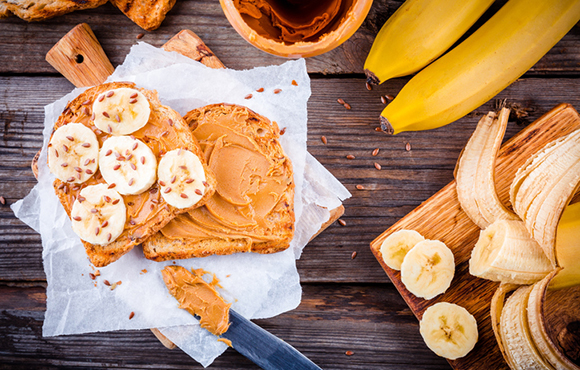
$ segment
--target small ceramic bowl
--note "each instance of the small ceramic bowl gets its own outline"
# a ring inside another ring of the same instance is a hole
[[[248,12],[255,14],[260,14],[258,8],[253,6],[241,14],[235,3],[241,4],[245,0],[219,0],[227,18],[236,31],[247,41],[256,47],[268,53],[284,57],[294,58],[299,57],[309,57],[319,55],[335,48],[352,36],[360,26],[366,17],[372,4],[372,0],[262,0],[274,9],[287,12],[285,18],[294,21],[301,28],[309,24],[316,24],[316,20],[327,16],[319,9],[327,7],[334,8],[335,14],[325,25],[304,40],[295,41],[291,40],[282,40],[280,27],[272,24],[271,18],[264,14],[258,19],[254,16],[249,16]],[[311,15],[301,10],[309,7],[314,10]],[[293,7],[292,3],[301,4]]]

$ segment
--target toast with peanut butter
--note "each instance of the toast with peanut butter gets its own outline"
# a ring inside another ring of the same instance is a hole
[[[114,82],[100,85],[87,90],[69,103],[55,124],[48,147],[48,163],[50,171],[55,175],[54,189],[71,220],[73,229],[81,239],[91,262],[98,267],[106,266],[152,236],[179,214],[190,211],[201,206],[211,199],[216,187],[216,178],[205,162],[205,156],[187,124],[179,114],[170,108],[161,104],[156,92],[136,87],[133,83]]]
[[[216,192],[203,206],[177,216],[156,234],[142,244],[146,258],[158,261],[215,255],[225,255],[240,252],[274,253],[288,248],[294,234],[294,187],[292,166],[279,141],[280,133],[277,124],[245,107],[226,104],[214,104],[190,111],[184,118],[201,146],[207,163],[217,178]]]

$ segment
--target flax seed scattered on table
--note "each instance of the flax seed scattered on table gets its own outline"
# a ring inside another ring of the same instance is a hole
[[[349,155],[346,156],[346,159],[352,160],[356,158],[354,155],[349,154]]]
[[[104,280],[103,283],[107,286],[111,286],[110,282],[108,280]]]
[[[345,103],[345,101],[343,99],[339,98],[338,97],[337,101],[339,104],[344,105]]]
[[[356,189],[360,190],[364,190],[365,188],[364,186],[359,184],[360,185],[356,185]]]
[[[136,39],[142,39],[140,38],[144,37],[144,33],[139,33],[136,37]]]
[[[380,132],[382,131],[380,127],[375,127],[375,131]]]
[[[347,110],[351,110],[351,108],[350,104],[346,103],[345,102],[344,106]]]
[[[355,259],[357,255],[357,253],[355,250],[353,253],[352,251],[351,258],[351,259]]]
[[[322,143],[326,145],[327,143],[327,138],[325,136],[321,136],[321,139]]]
[[[93,280],[97,279],[96,278],[96,275],[92,273],[89,273],[90,278]]]
[[[346,222],[344,220],[340,219],[338,219],[338,223],[342,226],[346,226]]]
[[[377,170],[381,170],[382,167],[381,166],[379,163],[375,162],[374,165],[374,166]]]
[[[2,196],[0,196],[0,204],[5,205],[6,203],[6,201],[4,197]]]
[[[258,92],[263,92],[264,90],[264,88],[262,87],[256,90]]]
[[[291,85],[298,86],[298,83],[294,80],[293,79],[291,83],[293,84]]]
[[[251,94],[249,94],[245,96],[244,99],[251,99],[253,95]]]
[[[387,104],[387,99],[383,96],[381,96],[381,99],[380,97],[382,104],[386,104],[385,105]]]
[[[394,96],[392,95],[385,95],[385,97],[388,101],[392,101],[394,98]]]
[[[136,314],[133,312],[131,312],[129,316],[130,321],[134,316]]]
[[[372,90],[372,85],[370,83],[366,82],[366,89],[370,91]]]
[[[279,94],[282,90],[283,89],[276,89],[272,92],[275,94]]]
[[[286,127],[284,127],[284,128],[280,130],[280,135],[284,135],[286,131]]]
[[[411,149],[411,144],[407,142],[405,147],[406,151],[410,151]]]
[[[373,156],[377,156],[380,150],[381,149],[377,148],[373,150],[372,155]]]
[[[347,351],[346,350],[345,355],[350,356],[351,356],[355,353],[354,352],[349,350],[350,351]]]

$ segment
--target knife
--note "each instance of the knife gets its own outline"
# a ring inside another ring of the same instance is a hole
[[[229,312],[230,325],[228,330],[220,336],[231,341],[234,349],[246,357],[265,370],[305,370],[322,369],[301,353],[289,344],[270,333],[231,309]]]

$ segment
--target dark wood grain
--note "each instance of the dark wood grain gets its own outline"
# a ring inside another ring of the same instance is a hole
[[[427,349],[419,335],[417,322],[409,309],[391,284],[376,284],[367,286],[326,284],[328,285],[304,285],[304,298],[298,309],[271,319],[256,320],[257,324],[290,343],[324,369],[448,369],[447,363]],[[86,334],[42,338],[41,331],[46,299],[43,286],[21,287],[0,286],[0,353],[1,369],[42,369],[57,366],[62,368],[83,367],[99,367],[129,369],[196,369],[203,368],[179,349],[167,350],[149,330]],[[229,348],[211,367],[217,369],[258,369],[258,367]],[[412,357],[406,350],[410,345],[414,348]],[[346,356],[345,351],[354,351],[353,356]]]
[[[144,31],[132,22],[111,4],[107,3],[99,8],[75,12],[45,21],[33,23],[28,23],[15,17],[0,20],[0,73],[55,73],[54,69],[44,61],[44,56],[53,45],[77,24],[85,22],[90,25],[114,66],[121,64],[132,45],[137,42],[136,36]],[[183,29],[190,29],[203,39],[209,47],[229,68],[242,69],[283,63],[285,59],[263,53],[242,39],[229,24],[217,0],[180,0],[168,14],[161,27],[154,32],[146,32],[142,40],[157,46],[161,46],[174,35]],[[334,50],[319,56],[307,59],[309,73],[334,74],[363,73],[363,64],[377,32],[387,19],[400,5],[403,1],[389,0],[375,0],[370,12],[360,29],[346,42]],[[580,71],[580,27],[576,27],[530,70],[530,74],[551,74],[578,75]],[[506,1],[498,0],[474,27],[476,28]]]
[[[389,136],[373,130],[378,125],[377,118],[383,106],[378,97],[382,94],[396,92],[404,84],[405,79],[397,79],[371,91],[365,90],[363,79],[335,79],[317,78],[312,80],[312,96],[309,103],[308,140],[309,151],[352,192],[353,197],[345,202],[344,227],[336,223],[309,244],[298,263],[303,282],[388,282],[387,278],[368,249],[368,244],[378,235],[452,180],[452,172],[458,155],[478,121],[479,115],[492,109],[493,102],[484,105],[473,114],[441,129]],[[43,121],[43,106],[72,90],[72,85],[63,78],[40,77],[0,77],[0,95],[5,103],[0,105],[0,191],[9,205],[25,196],[36,183],[29,166],[30,161],[41,145]],[[44,276],[41,260],[40,236],[15,218],[7,205],[0,205],[0,280],[43,280]],[[499,95],[530,109],[530,120],[537,118],[560,102],[567,101],[580,107],[580,86],[575,79],[545,79],[533,78],[520,80]],[[523,127],[510,121],[506,137],[511,137]],[[347,111],[335,101],[340,96],[352,105],[352,109]],[[356,184],[363,184],[366,190],[356,190]],[[375,158],[371,154],[375,148],[381,149]],[[382,170],[375,170],[374,162],[381,164]],[[349,160],[344,157],[349,154],[355,155],[355,159]],[[328,144],[323,144],[319,138],[324,135]],[[412,146],[410,151],[404,150],[407,142]],[[355,260],[350,259],[353,251],[358,253]],[[37,94],[40,85],[43,93]]]

